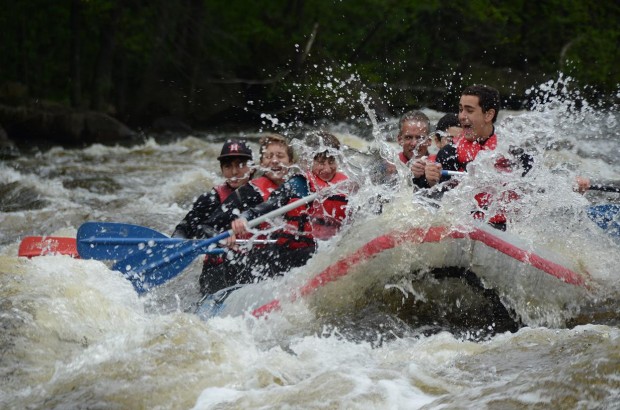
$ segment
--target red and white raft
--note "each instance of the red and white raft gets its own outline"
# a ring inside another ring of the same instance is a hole
[[[589,274],[578,263],[563,255],[534,245],[511,234],[493,229],[485,224],[466,227],[452,227],[438,226],[427,228],[412,228],[406,231],[392,231],[375,238],[321,270],[310,279],[295,285],[284,285],[278,280],[270,280],[244,286],[228,294],[225,300],[218,303],[216,309],[208,309],[210,315],[224,316],[246,314],[262,317],[279,310],[300,298],[319,303],[316,299],[335,292],[357,292],[367,284],[386,286],[394,279],[394,272],[412,272],[443,268],[458,268],[472,272],[478,277],[485,288],[495,290],[503,303],[512,309],[523,323],[530,326],[563,326],[564,321],[574,315],[590,296]]]

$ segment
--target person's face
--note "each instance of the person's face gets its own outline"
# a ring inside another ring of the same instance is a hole
[[[232,189],[236,189],[248,182],[251,176],[251,169],[248,163],[248,160],[244,158],[234,158],[228,161],[221,163],[221,171],[227,183]]]
[[[415,156],[418,157],[428,155],[428,147],[431,142],[427,137],[428,131],[426,126],[424,123],[417,121],[405,121],[402,126],[398,136],[398,143],[402,146],[403,152],[406,158],[410,159]]]
[[[332,156],[327,156],[319,155],[313,160],[312,169],[311,168],[312,173],[324,181],[329,182],[335,175],[338,169],[338,163],[336,159]]]
[[[274,182],[281,183],[288,172],[288,168],[291,164],[291,159],[288,154],[287,147],[279,143],[272,143],[264,148],[261,159],[261,168],[270,170],[265,172],[265,176]]]
[[[464,132],[464,137],[469,141],[473,141],[479,139],[483,139],[489,136],[488,134],[492,126],[492,120],[495,113],[495,109],[490,109],[486,112],[483,112],[479,102],[479,97],[470,95],[462,95],[459,104],[459,112],[458,117]]]
[[[447,129],[448,135],[449,133],[452,138],[459,136],[463,131],[463,128],[458,126],[452,126]]]

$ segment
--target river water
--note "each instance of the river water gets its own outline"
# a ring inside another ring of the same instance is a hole
[[[538,89],[545,100],[528,112],[502,112],[497,128],[500,141],[498,152],[506,153],[510,144],[524,147],[535,155],[536,167],[527,177],[503,181],[523,193],[517,209],[512,209],[511,232],[530,243],[550,248],[577,263],[587,275],[593,300],[565,318],[561,313],[544,323],[513,320],[515,312],[538,309],[535,300],[494,316],[465,320],[458,313],[466,299],[498,309],[498,297],[455,283],[427,278],[415,283],[400,252],[382,262],[385,275],[395,281],[370,290],[346,281],[336,284],[320,298],[301,299],[262,319],[248,315],[201,320],[191,309],[198,298],[199,259],[178,277],[142,297],[137,296],[129,282],[102,262],[57,255],[29,259],[16,257],[21,238],[30,235],[75,236],[78,226],[87,221],[113,221],[147,226],[169,235],[198,195],[221,181],[216,157],[222,140],[230,135],[150,136],[123,146],[92,145],[81,149],[22,147],[22,155],[0,163],[0,408],[191,409],[293,408],[392,409],[486,408],[491,409],[620,409],[620,243],[607,235],[585,216],[583,209],[590,204],[620,202],[617,194],[592,192],[582,196],[572,191],[574,176],[620,180],[620,120],[617,110],[600,110],[557,92],[552,83]],[[403,182],[393,191],[370,183],[367,173],[373,158],[362,153],[371,146],[392,160],[397,151],[394,139],[397,119],[376,123],[370,111],[366,122],[325,125],[352,148],[343,158],[343,169],[363,186],[351,202],[359,206],[350,228],[321,248],[320,256],[290,274],[305,278],[353,251],[356,245],[387,229],[438,224],[448,221],[468,223],[467,188],[476,182],[470,178],[445,197],[441,209]],[[367,199],[380,192],[388,200],[381,216],[368,211]],[[488,181],[483,158],[476,172],[479,181]],[[454,299],[434,300],[451,292],[460,294]],[[233,134],[251,139],[255,148],[257,134]],[[442,113],[426,111],[435,122]],[[417,298],[427,304],[410,304]]]

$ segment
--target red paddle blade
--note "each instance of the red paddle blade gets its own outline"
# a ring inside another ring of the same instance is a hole
[[[23,257],[28,257],[60,254],[61,255],[68,255],[75,258],[79,257],[77,250],[76,242],[76,238],[60,237],[30,236],[32,237],[25,237],[20,244],[18,252],[18,256]]]

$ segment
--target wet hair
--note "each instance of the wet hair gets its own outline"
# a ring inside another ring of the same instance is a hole
[[[423,123],[426,128],[427,133],[431,131],[430,120],[427,115],[420,111],[416,110],[412,110],[407,112],[402,115],[399,121],[399,134],[402,129],[405,123],[405,122],[414,121]]]
[[[446,132],[449,128],[454,127],[461,127],[457,114],[453,113],[448,113],[441,117],[436,126],[436,131],[442,131]]]
[[[463,90],[462,95],[478,96],[479,102],[483,112],[487,112],[491,109],[495,109],[495,113],[492,122],[495,123],[500,109],[500,94],[498,90],[492,87],[485,85],[473,85],[468,87]]]
[[[294,152],[293,147],[289,144],[287,138],[280,134],[272,133],[264,136],[260,138],[259,142],[260,146],[259,150],[260,154],[260,159],[262,160],[265,151],[269,145],[274,144],[278,144],[282,146],[286,147],[286,151],[289,158],[290,162],[294,162]]]
[[[313,158],[314,159],[324,158],[329,157],[334,155],[329,152],[334,150],[339,151],[341,146],[340,141],[332,134],[325,131],[316,131],[311,133],[305,138],[305,142],[307,146],[316,150],[327,148],[321,152],[315,154]]]

